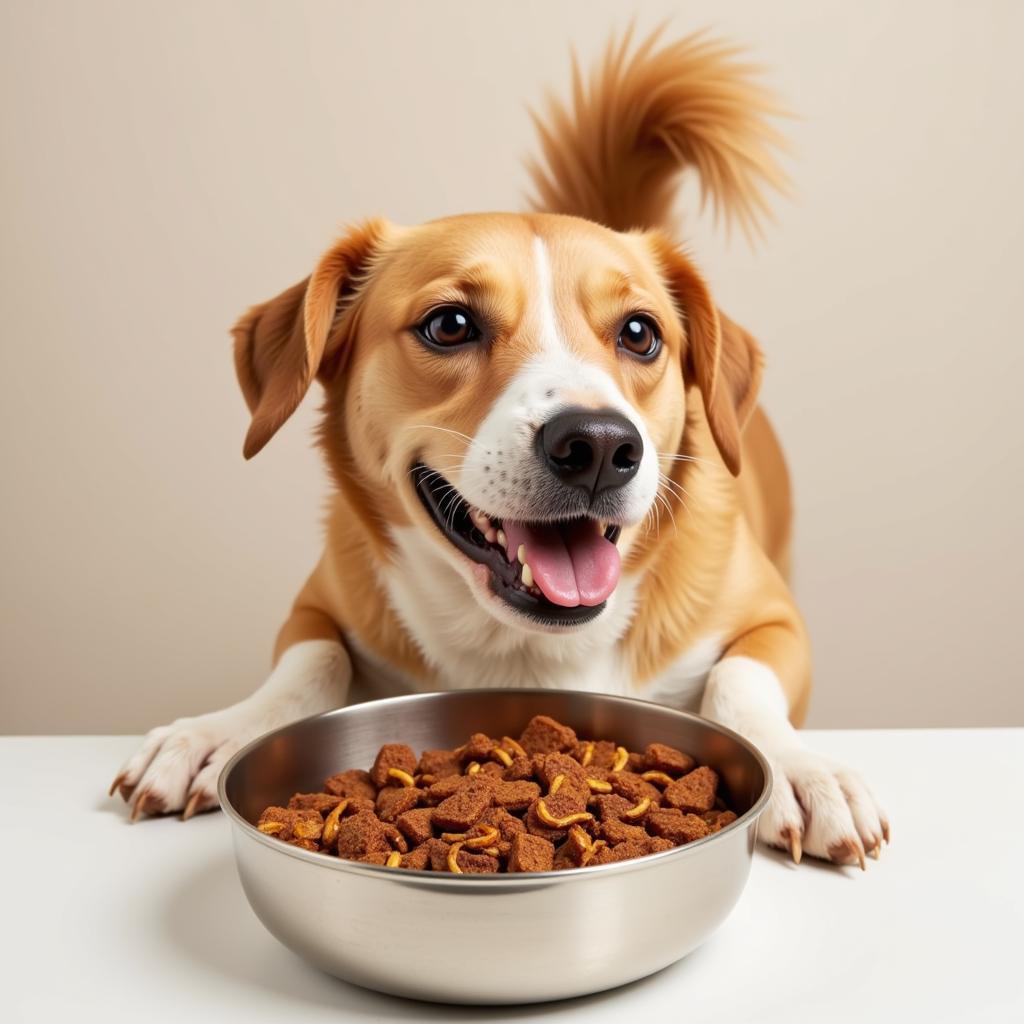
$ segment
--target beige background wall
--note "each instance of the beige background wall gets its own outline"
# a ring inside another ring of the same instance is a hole
[[[227,329],[241,309],[304,276],[341,221],[379,212],[405,222],[466,210],[518,207],[526,180],[519,160],[532,141],[524,103],[566,83],[570,43],[589,59],[626,20],[627,5],[607,2],[460,3],[4,2],[0,14],[2,145],[0,400],[0,730],[30,732],[133,731],[243,697],[263,676],[275,630],[317,553],[323,476],[310,442],[313,400],[253,464],[239,455],[246,417],[229,360]],[[919,2],[646,3],[642,6],[641,28],[670,15],[674,33],[709,25],[748,44],[778,91],[802,117],[791,125],[796,200],[778,204],[778,221],[755,252],[689,215],[685,230],[725,309],[759,335],[771,358],[765,400],[789,451],[798,489],[798,592],[812,628],[820,673],[811,724],[831,726],[1024,723],[1021,670],[1022,334],[1024,4]]]

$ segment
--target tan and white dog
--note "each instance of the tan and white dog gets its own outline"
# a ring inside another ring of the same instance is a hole
[[[534,166],[537,213],[461,215],[410,228],[376,220],[353,228],[325,254],[309,278],[246,313],[234,329],[237,374],[252,417],[243,453],[254,456],[290,416],[316,378],[327,395],[319,438],[335,485],[324,553],[280,632],[272,674],[252,696],[231,707],[154,729],[115,780],[133,816],[213,808],[218,772],[242,743],[296,718],[381,694],[466,687],[542,686],[619,693],[697,710],[751,738],[774,764],[776,790],[759,832],[767,843],[843,863],[861,863],[889,837],[885,815],[856,773],[805,749],[797,732],[808,702],[811,663],[805,629],[787,586],[791,509],[785,460],[757,399],[763,357],[752,337],[720,313],[696,268],[665,232],[679,171],[693,166],[714,203],[749,227],[763,205],[761,186],[781,183],[767,117],[774,109],[729,48],[698,35],[660,48],[656,39],[613,47],[590,83],[576,78],[572,109],[555,105],[540,128],[546,167]]]

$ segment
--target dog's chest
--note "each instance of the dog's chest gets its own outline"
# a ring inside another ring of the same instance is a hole
[[[587,691],[639,697],[686,709],[698,708],[707,673],[722,651],[717,637],[693,641],[655,680],[636,680],[623,640],[636,607],[637,582],[624,576],[600,628],[576,635],[526,635],[501,623],[477,605],[464,583],[439,559],[410,537],[397,535],[402,556],[392,571],[382,572],[380,580],[391,608],[423,655],[433,674],[431,679],[418,679],[401,671],[360,644],[357,636],[348,638],[354,661],[354,700],[433,689],[500,688],[528,687]]]

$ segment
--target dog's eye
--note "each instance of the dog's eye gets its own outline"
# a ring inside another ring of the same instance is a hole
[[[617,344],[635,356],[647,359],[653,358],[657,353],[662,343],[655,324],[648,316],[636,314],[627,318],[620,331]]]
[[[482,334],[467,310],[458,306],[446,306],[434,310],[417,326],[417,331],[424,340],[439,347],[452,347],[478,340]]]

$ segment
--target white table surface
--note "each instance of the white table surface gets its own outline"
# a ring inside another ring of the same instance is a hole
[[[1024,900],[1021,795],[1024,790],[1024,729],[808,732],[811,746],[859,766],[876,786],[893,820],[892,844],[864,873],[806,861],[798,867],[763,849],[756,854],[748,887],[732,915],[704,947],[657,975],[606,994],[533,1007],[457,1008],[399,1000],[355,988],[308,966],[269,935],[248,907],[235,872],[227,823],[218,812],[188,822],[168,818],[129,826],[122,803],[104,798],[105,787],[137,740],[130,737],[0,737],[0,842],[3,888],[0,934],[0,1017],[7,1021],[296,1021],[565,1021],[757,1022],[1024,1021]]]

